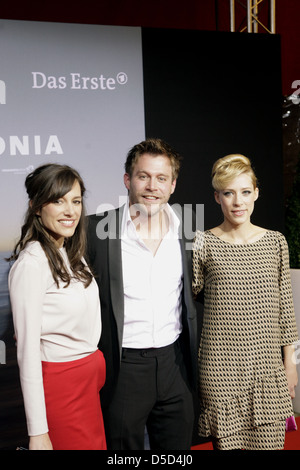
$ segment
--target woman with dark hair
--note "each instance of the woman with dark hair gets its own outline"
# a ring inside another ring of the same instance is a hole
[[[29,438],[29,449],[36,450],[46,449],[63,450],[97,450],[106,449],[106,443],[99,394],[105,380],[105,360],[97,346],[101,335],[101,320],[98,287],[83,257],[86,249],[85,221],[83,199],[85,188],[79,173],[66,165],[45,164],[27,176],[25,184],[29,200],[28,208],[20,238],[10,259],[15,261],[9,273],[9,287],[14,324],[17,341],[17,353]]]

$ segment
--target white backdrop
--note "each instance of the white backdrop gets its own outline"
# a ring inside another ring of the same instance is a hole
[[[77,169],[83,178],[88,191],[86,200],[88,213],[96,212],[98,206],[105,203],[119,206],[119,197],[126,194],[123,184],[124,163],[126,154],[130,147],[144,138],[144,111],[141,28],[0,20],[0,184],[1,192],[0,205],[1,217],[0,252],[10,250],[19,234],[20,227],[26,207],[27,200],[24,188],[24,181],[27,173],[41,164],[49,162],[67,163]]]

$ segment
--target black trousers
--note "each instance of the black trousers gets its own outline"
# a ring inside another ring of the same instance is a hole
[[[193,398],[188,382],[187,376],[179,341],[173,344],[164,348],[142,349],[123,349],[120,371],[116,390],[111,403],[105,414],[105,427],[108,450],[144,450],[144,433],[146,425],[148,433],[151,450],[190,450],[194,420]]]

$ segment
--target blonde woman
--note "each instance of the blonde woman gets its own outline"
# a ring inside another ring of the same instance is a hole
[[[293,344],[298,338],[297,334],[289,273],[289,260],[287,242],[282,234],[252,224],[251,217],[259,192],[257,180],[249,159],[241,155],[229,155],[215,162],[212,172],[212,182],[216,201],[221,207],[224,219],[221,225],[204,232],[197,232],[194,242],[193,257],[193,292],[196,297],[204,288],[204,320],[199,352],[199,371],[201,411],[199,421],[199,435],[212,437],[215,449],[224,450],[245,449],[249,450],[280,449],[284,448],[285,430],[285,420],[293,414],[292,401],[297,380],[296,366],[293,357],[294,349]]]

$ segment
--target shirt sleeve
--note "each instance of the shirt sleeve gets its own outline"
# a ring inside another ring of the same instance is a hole
[[[279,281],[280,309],[280,315],[279,320],[281,335],[281,345],[283,346],[291,344],[298,340],[298,335],[296,322],[293,302],[293,298],[290,275],[289,254],[288,245],[284,236],[278,232],[279,262],[278,277]]]
[[[12,267],[9,277],[9,287],[15,332],[17,340],[17,356],[20,373],[20,380],[22,389],[29,436],[38,435],[48,432],[45,404],[40,347],[43,303],[46,292],[46,277],[43,268],[44,264],[36,256],[30,255],[25,256]]]
[[[204,252],[205,254],[204,239],[204,232],[198,231],[197,230],[194,240],[192,252],[192,266],[193,270],[192,279],[192,290],[195,297],[201,292],[204,286],[204,267],[205,259]]]

